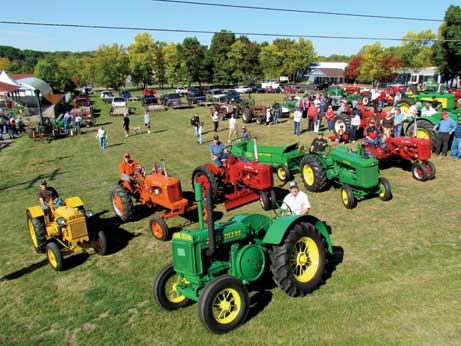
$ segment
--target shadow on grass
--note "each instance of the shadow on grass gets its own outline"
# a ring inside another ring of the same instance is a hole
[[[262,290],[264,291],[259,291],[254,294],[250,296],[250,307],[247,319],[246,319],[245,323],[247,323],[261,312],[268,306],[271,301],[273,296],[271,292],[266,290]]]
[[[46,258],[41,261],[20,269],[4,276],[0,278],[0,282],[14,280],[20,278],[25,275],[30,273],[44,266],[48,265],[48,261]]]
[[[109,148],[119,146],[124,144],[122,143],[116,143],[114,144],[109,145],[105,148]]]
[[[1,191],[20,186],[25,185],[24,190],[25,190],[29,189],[35,185],[37,186],[37,191],[38,189],[38,185],[39,181],[43,179],[47,179],[49,181],[54,181],[56,177],[56,176],[64,174],[62,173],[61,173],[59,168],[52,170],[54,171],[50,174],[40,174],[31,180],[16,184],[13,185],[0,187],[0,191]],[[62,158],[57,158],[53,160],[46,161],[46,163],[48,163],[62,159],[67,157],[60,157]]]
[[[155,134],[165,132],[168,130],[166,129],[160,129],[156,131],[152,131],[152,134]]]

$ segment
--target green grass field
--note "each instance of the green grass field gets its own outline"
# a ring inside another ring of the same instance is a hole
[[[57,140],[47,144],[34,142],[25,135],[0,152],[0,245],[0,345],[342,345],[461,345],[460,289],[461,285],[461,167],[459,162],[434,158],[438,172],[435,180],[423,183],[415,181],[409,172],[396,167],[383,170],[382,175],[391,181],[394,198],[385,203],[376,198],[361,201],[354,210],[346,210],[341,203],[338,189],[333,189],[319,194],[309,193],[313,214],[325,221],[332,227],[332,242],[344,249],[344,258],[321,289],[303,298],[290,298],[277,287],[261,293],[252,292],[250,318],[242,327],[226,335],[216,336],[207,332],[199,322],[196,304],[175,312],[165,312],[153,301],[151,284],[158,271],[171,261],[170,243],[155,241],[148,231],[148,216],[120,226],[115,220],[109,198],[109,190],[119,177],[117,166],[124,152],[128,151],[149,170],[154,160],[166,159],[170,174],[181,178],[183,190],[191,190],[191,172],[197,166],[209,161],[208,144],[197,145],[188,119],[196,111],[205,122],[205,132],[213,127],[206,108],[175,110],[153,114],[151,118],[153,132],[123,137],[122,119],[108,117],[108,107],[95,98],[97,107],[102,108],[98,124],[104,123],[108,131],[109,148],[101,152],[95,138],[97,128],[85,129],[82,135]],[[106,257],[80,255],[67,259],[68,269],[58,273],[49,268],[45,256],[33,251],[26,226],[25,209],[36,204],[38,183],[44,177],[66,198],[77,194],[98,216],[110,239],[113,252]],[[253,123],[248,127],[261,144],[285,145],[298,141],[305,145],[311,142],[314,134],[306,133],[299,137],[292,136],[292,120],[284,118],[279,125],[267,127]],[[257,202],[228,213],[224,212],[223,220],[238,213],[263,212]],[[130,118],[132,127],[144,127],[140,103],[134,104],[139,112]],[[268,103],[281,96],[256,95],[259,100]],[[227,139],[227,121],[220,124],[221,138]],[[167,221],[172,226],[180,225],[185,220],[179,217]],[[205,134],[206,143],[212,138],[212,132]],[[223,205],[218,205],[217,210],[223,212]]]

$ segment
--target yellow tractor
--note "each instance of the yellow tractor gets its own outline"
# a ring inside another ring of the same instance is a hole
[[[28,229],[33,246],[37,253],[42,253],[46,252],[49,264],[54,270],[59,271],[63,269],[63,261],[64,255],[81,252],[92,247],[99,255],[106,255],[108,248],[108,243],[104,232],[100,231],[97,233],[89,233],[87,227],[87,221],[94,214],[90,211],[85,211],[83,201],[78,197],[66,198],[62,206],[49,205],[49,212],[45,212],[39,205],[28,208],[26,212]]]

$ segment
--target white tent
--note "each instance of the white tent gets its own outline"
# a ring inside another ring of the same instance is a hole
[[[20,92],[23,92],[24,95],[29,96],[34,96],[34,91],[35,89],[39,89],[42,95],[48,94],[52,94],[52,88],[44,81],[40,79],[33,77],[29,77],[25,78],[21,78],[16,81],[21,84]]]
[[[4,82],[3,83],[19,87],[22,86],[14,80],[3,70],[0,74],[0,82]]]

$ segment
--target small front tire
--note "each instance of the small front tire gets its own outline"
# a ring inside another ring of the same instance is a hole
[[[51,267],[56,271],[61,271],[63,267],[63,257],[58,245],[56,243],[52,242],[46,245],[46,250],[48,261]]]
[[[413,178],[419,181],[424,181],[428,180],[428,176],[426,168],[424,165],[418,162],[417,162],[413,164],[411,168]]]
[[[182,278],[178,276],[174,269],[172,264],[169,264],[162,269],[157,275],[153,283],[153,294],[154,298],[159,305],[163,308],[167,310],[174,310],[186,306],[190,303],[190,299],[184,296],[179,294],[177,290],[177,285],[182,282],[186,282]]]
[[[343,204],[346,209],[353,209],[356,205],[356,199],[353,192],[352,188],[348,185],[347,186],[346,184],[341,187],[340,191],[341,195],[341,199]]]
[[[161,217],[154,215],[150,221],[149,223],[149,227],[152,235],[155,239],[162,241],[166,241],[171,239],[172,235],[166,223]]]
[[[93,248],[96,252],[99,255],[103,256],[107,254],[108,250],[108,240],[103,230],[99,231],[97,235],[97,238],[94,242]]]

